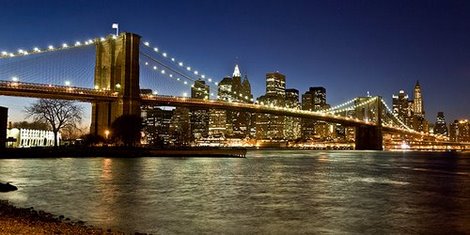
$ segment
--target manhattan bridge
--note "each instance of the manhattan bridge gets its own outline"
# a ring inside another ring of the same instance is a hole
[[[92,103],[91,133],[103,135],[117,117],[126,114],[140,114],[142,105],[199,108],[238,111],[300,118],[304,120],[321,121],[340,124],[346,127],[355,128],[355,149],[382,149],[383,135],[388,134],[407,136],[414,138],[426,139],[434,143],[446,143],[447,139],[442,136],[416,131],[404,124],[392,111],[383,99],[379,96],[353,97],[347,101],[324,110],[312,111],[276,106],[255,101],[251,98],[235,92],[230,93],[233,99],[218,99],[217,94],[211,93],[204,99],[188,98],[187,93],[197,80],[202,80],[216,91],[218,83],[208,75],[198,70],[188,63],[181,61],[157,47],[149,40],[133,33],[121,33],[121,34],[75,42],[70,44],[50,45],[44,48],[20,49],[14,52],[2,51],[0,55],[0,95],[37,98],[45,98],[75,100]],[[145,89],[152,89],[153,93],[141,93]],[[375,110],[365,114],[363,110]],[[178,96],[173,94],[184,94]]]

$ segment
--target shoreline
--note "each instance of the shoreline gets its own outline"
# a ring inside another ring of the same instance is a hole
[[[27,208],[16,207],[6,200],[0,200],[0,233],[3,234],[80,234],[95,234],[118,235],[126,234],[123,232],[100,228],[93,225],[89,225],[85,222],[81,221],[74,221],[62,215],[57,216],[41,210],[36,211],[33,207]],[[134,234],[146,234],[137,232]]]
[[[103,147],[79,147],[37,148],[9,148],[0,150],[0,159],[15,158],[59,158],[68,157],[72,158],[105,157],[129,158],[138,157],[205,157],[228,158],[246,158],[247,149],[241,148],[192,148],[170,149],[162,149],[138,147],[111,147],[105,146]]]

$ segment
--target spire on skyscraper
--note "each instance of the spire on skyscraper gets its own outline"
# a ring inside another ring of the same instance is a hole
[[[241,74],[239,69],[238,64],[236,64],[234,70],[232,78],[233,77],[241,77]]]

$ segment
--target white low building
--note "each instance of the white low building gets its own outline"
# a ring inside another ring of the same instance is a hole
[[[54,146],[54,133],[51,131],[40,130],[24,129],[12,128],[7,130],[7,147],[14,148],[40,147]],[[58,132],[58,145],[60,145],[61,136]]]

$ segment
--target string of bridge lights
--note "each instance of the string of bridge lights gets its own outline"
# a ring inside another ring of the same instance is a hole
[[[182,61],[171,56],[168,53],[161,50],[157,47],[152,47],[150,42],[148,41],[144,41],[143,44],[145,46],[151,50],[155,53],[160,55],[165,58],[170,60],[173,63],[181,68],[186,70],[186,71],[190,72],[198,78],[199,78],[208,82],[216,86],[218,85],[218,82],[214,81],[211,77],[207,77],[207,76],[188,64],[186,64]]]
[[[183,76],[179,76],[174,73],[175,71],[167,70],[169,69],[162,68],[148,61],[144,61],[146,62],[143,62],[143,65],[147,67],[153,71],[161,75],[163,75],[179,82],[186,86],[191,87],[189,88],[195,89],[199,91],[203,91],[207,92],[204,88],[194,87],[194,84],[189,83],[187,80],[193,81],[192,79],[187,77],[184,74]],[[185,92],[184,91],[183,96],[183,97],[187,97],[189,95]],[[208,100],[209,96],[214,96],[214,93],[210,93],[211,94],[208,94],[207,98]],[[158,91],[154,91],[154,95],[158,95]],[[182,75],[180,74],[176,71],[179,75]],[[156,61],[151,60],[154,62]],[[161,65],[160,65],[160,66],[164,67]]]
[[[330,113],[334,114],[348,111],[357,109],[358,108],[369,104],[377,99],[377,97],[372,97],[374,98],[371,98],[366,101],[364,101],[351,107],[350,107],[339,109],[336,108],[343,107],[352,103],[358,99],[359,98],[355,98],[345,103],[335,106],[336,109],[327,112],[325,113]],[[322,111],[320,112],[324,112],[326,111]]]
[[[383,104],[389,113],[391,113],[393,118],[401,125],[406,129],[410,131],[413,130],[405,124],[395,115],[394,115],[392,111],[388,106],[382,98],[381,100],[382,104]]]
[[[176,70],[156,59],[145,53],[141,53],[143,55],[154,62],[159,64],[164,67],[178,74],[182,77],[193,82],[194,82],[194,79],[193,79],[187,75]],[[248,96],[243,96],[243,94],[239,93],[238,92],[225,89],[223,90],[229,93],[235,97],[234,100],[238,100],[236,99],[243,100],[249,102],[254,102],[253,98],[249,98]],[[212,78],[208,78],[203,74],[199,74],[198,70],[192,72],[196,76],[196,78],[201,79],[208,82],[208,83],[212,83],[217,86],[218,82],[213,81]],[[162,53],[161,54],[159,49],[155,47],[153,51],[167,59],[168,55],[168,54],[164,52]],[[171,61],[178,64],[179,67],[184,67],[184,66],[183,62],[177,62],[176,58],[171,58]],[[142,44],[150,48],[150,44],[149,42],[145,42]],[[191,71],[191,67],[187,65],[186,70]],[[153,66],[155,71],[159,68],[157,66]],[[170,78],[173,78],[174,76],[172,73]],[[179,81],[182,79],[178,78],[175,80]],[[144,65],[148,65],[148,62],[145,62]],[[212,92],[210,96],[215,96]],[[164,71],[163,69],[164,73],[166,73],[165,69]],[[218,95],[217,98],[221,98]],[[219,88],[217,87],[211,87],[214,88]],[[208,84],[209,86],[212,84]]]
[[[34,47],[33,48],[29,50],[23,49],[19,49],[15,52],[3,51],[0,52],[0,59],[7,58],[19,57],[44,53],[51,52],[68,49],[83,47],[93,45],[97,42],[101,41],[105,41],[107,39],[104,37],[100,37],[98,38],[85,40],[83,41],[75,41],[75,43],[70,44],[65,42],[58,46],[54,46],[53,44],[48,45],[46,48]],[[110,36],[114,39],[118,37],[115,35]]]

